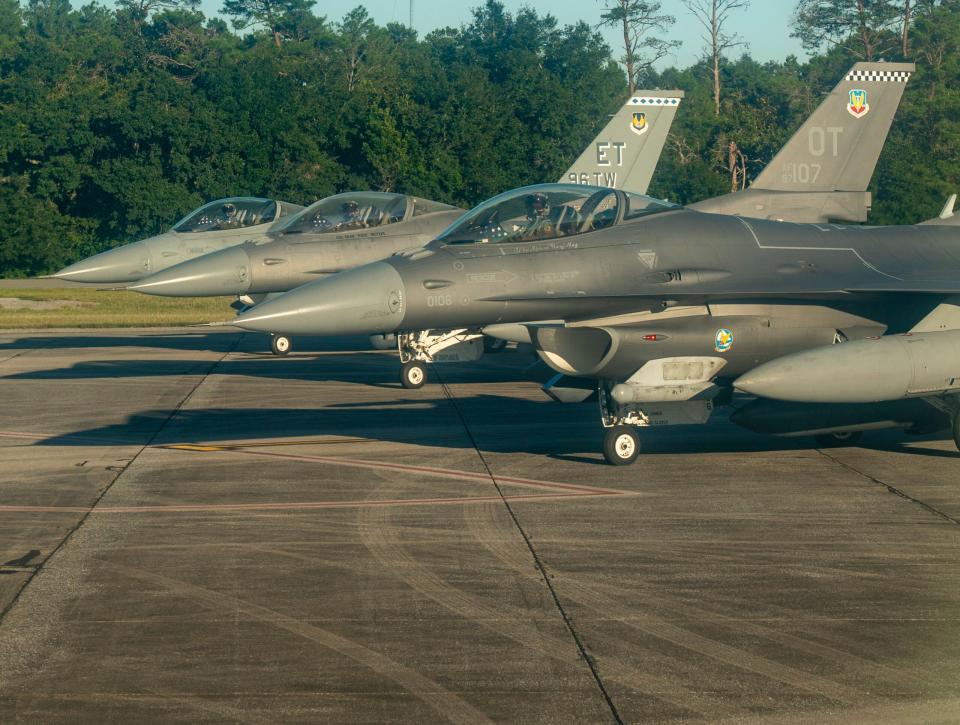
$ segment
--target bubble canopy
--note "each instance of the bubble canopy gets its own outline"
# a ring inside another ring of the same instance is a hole
[[[679,206],[642,195],[595,186],[560,184],[544,184],[525,187],[509,191],[494,197],[473,209],[447,229],[435,240],[437,244],[512,243],[560,238],[596,231],[632,219],[678,208]]]
[[[251,227],[272,222],[288,213],[289,209],[282,209],[278,203],[270,199],[251,197],[232,197],[211,202],[190,213],[172,227],[173,231],[181,233],[194,233]]]
[[[272,231],[272,235],[301,234],[312,234],[356,230],[385,226],[435,212],[462,211],[453,206],[402,194],[368,191],[337,194],[318,201],[291,217]]]

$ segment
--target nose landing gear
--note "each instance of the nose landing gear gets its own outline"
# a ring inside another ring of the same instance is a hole
[[[280,356],[284,356],[288,354],[293,347],[289,338],[283,335],[278,335],[276,334],[271,336],[271,350],[274,355]]]
[[[617,425],[605,430],[603,440],[603,454],[606,461],[613,465],[628,465],[633,463],[639,455],[641,448],[639,437],[634,427],[627,425]]]
[[[427,372],[423,363],[414,360],[403,363],[401,370],[401,382],[404,388],[411,389],[418,389],[424,386],[427,379]]]

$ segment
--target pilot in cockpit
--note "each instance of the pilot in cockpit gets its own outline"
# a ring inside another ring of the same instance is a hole
[[[342,214],[340,222],[336,225],[338,230],[346,230],[359,229],[364,227],[363,214],[357,202],[353,200],[347,200],[341,205]]]
[[[237,208],[234,203],[229,202],[222,204],[220,218],[218,221],[217,228],[222,229],[233,229],[241,226],[241,222],[238,215]]]
[[[527,196],[525,200],[527,223],[518,235],[519,238],[526,239],[548,238],[556,235],[555,225],[550,216],[550,206],[548,196],[540,191]]]

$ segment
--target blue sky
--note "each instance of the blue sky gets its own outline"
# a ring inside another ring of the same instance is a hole
[[[730,23],[748,44],[751,55],[758,60],[782,60],[790,53],[805,57],[798,41],[789,37],[790,19],[797,0],[753,0],[749,9],[733,15]],[[675,56],[665,60],[660,66],[673,64],[683,67],[692,64],[703,52],[702,29],[680,0],[661,0],[664,11],[676,17],[677,21],[668,34],[669,39],[681,40],[683,44]],[[481,4],[483,0],[414,0],[414,27],[422,35],[439,27],[462,25],[469,20],[471,8]],[[351,9],[362,4],[378,24],[384,25],[392,21],[407,23],[409,16],[409,0],[318,0],[314,8],[315,13],[336,21]],[[501,0],[508,10],[514,11],[524,6],[532,6],[542,13],[549,12],[563,25],[583,20],[595,26],[605,3],[595,0],[555,0],[551,2],[536,2],[529,0]],[[207,15],[215,14],[222,5],[222,0],[203,0],[202,7]],[[617,33],[605,29],[604,36],[619,55]]]

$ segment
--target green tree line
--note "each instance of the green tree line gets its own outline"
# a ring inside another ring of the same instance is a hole
[[[223,11],[233,22],[205,17],[190,0],[123,0],[115,9],[93,4],[76,9],[66,0],[0,0],[0,277],[41,274],[105,248],[157,233],[203,202],[224,196],[257,195],[303,204],[348,189],[399,190],[466,207],[511,187],[557,179],[626,97],[629,81],[619,63],[623,49],[610,48],[598,32],[605,10],[598,4],[596,24],[559,25],[551,16],[529,8],[510,14],[495,0],[476,7],[465,25],[420,36],[400,24],[376,25],[361,6],[336,21],[317,15],[310,0],[226,0]],[[862,51],[856,38],[869,37],[873,57],[915,60],[918,65],[877,170],[873,222],[910,223],[935,215],[960,175],[960,0],[914,2],[905,43],[901,26],[878,14],[866,37],[853,25],[804,16],[801,1],[794,30],[812,53],[810,60],[757,63],[747,55],[715,62],[709,52],[693,67],[655,72],[650,63],[636,62],[630,82],[687,91],[650,193],[682,203],[703,198],[749,182]],[[836,0],[835,5],[862,4],[865,0]]]

